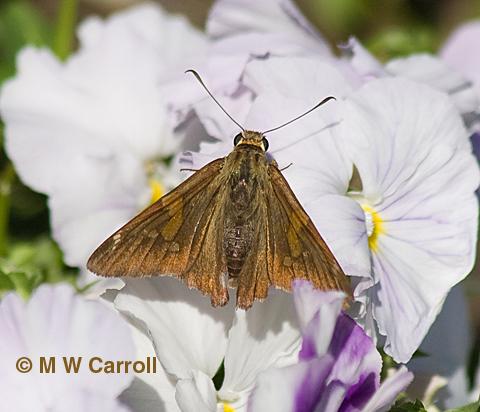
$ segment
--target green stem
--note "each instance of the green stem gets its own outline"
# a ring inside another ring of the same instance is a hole
[[[61,0],[59,5],[57,21],[53,46],[53,50],[60,59],[65,60],[69,55],[73,46],[75,27],[77,16],[78,0]]]
[[[12,164],[9,161],[0,175],[0,255],[6,254],[8,243],[8,229],[10,209],[11,197],[11,190],[12,184],[15,178],[15,171]]]

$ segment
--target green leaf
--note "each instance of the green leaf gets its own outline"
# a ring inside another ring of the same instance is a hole
[[[422,402],[417,399],[415,402],[408,401],[402,400],[396,402],[394,406],[390,409],[390,412],[427,412]]]
[[[222,386],[224,380],[225,374],[225,372],[224,361],[222,361],[221,365],[212,379],[215,389],[219,391]]]
[[[395,27],[387,29],[377,34],[372,38],[367,41],[367,47],[374,55],[382,61],[386,61],[392,58],[406,56],[410,54],[422,52],[434,52],[436,45],[436,38],[434,32],[430,29],[426,27],[415,27],[409,26],[407,27]]]
[[[63,262],[62,254],[60,250],[53,240],[47,237],[42,237],[32,241],[18,242],[12,245],[9,249],[6,257],[0,259],[0,270],[14,285],[13,289],[17,291],[26,299],[36,287],[43,283],[69,282],[76,287],[77,270],[66,266]],[[6,288],[12,285],[6,282]]]
[[[9,277],[5,274],[4,273],[0,273],[0,294],[2,294],[6,292],[11,291],[15,289],[15,285]]]
[[[412,356],[412,359],[427,357],[431,356],[428,353],[424,352],[419,349],[417,349]]]
[[[25,299],[28,299],[34,289],[38,284],[40,280],[37,276],[29,276],[22,272],[13,272],[8,274],[9,279],[11,280],[14,285],[14,289]]]
[[[45,19],[40,13],[37,7],[33,6],[31,2],[20,0],[19,1],[5,2],[0,8],[0,82],[15,73],[15,58],[17,53],[24,45],[29,44],[38,46],[45,45],[50,43],[51,33],[50,27]]]
[[[70,54],[72,50],[74,40],[76,19],[77,19],[78,4],[78,0],[61,0],[59,3],[58,12],[58,16],[54,39],[53,46],[53,50],[60,59],[65,60]]]
[[[479,412],[480,410],[480,399],[479,401],[469,404],[459,408],[451,409],[447,410],[446,412]]]

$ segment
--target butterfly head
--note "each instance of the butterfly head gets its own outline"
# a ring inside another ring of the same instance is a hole
[[[268,141],[262,133],[254,131],[247,130],[243,130],[243,131],[237,134],[234,139],[234,145],[237,146],[244,144],[261,148],[265,153],[268,149],[269,145]]]

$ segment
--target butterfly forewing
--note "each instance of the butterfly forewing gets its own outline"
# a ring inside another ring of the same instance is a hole
[[[221,172],[225,159],[218,159],[205,166],[168,194],[146,209],[107,239],[91,256],[87,265],[88,269],[101,276],[118,276],[139,277],[161,275],[173,275],[181,278],[191,287],[195,287],[206,294],[210,294],[214,305],[224,305],[229,298],[223,277],[226,272],[226,266],[221,249],[221,235],[223,228],[219,225],[223,218],[222,198],[225,194],[224,176]]]
[[[344,291],[349,294],[349,283],[343,271],[332,253],[322,238],[311,220],[300,204],[283,176],[276,166],[270,165],[269,170],[271,185],[271,191],[268,196],[268,226],[269,240],[268,245],[270,258],[268,271],[272,285],[285,290],[290,290],[293,279],[307,279],[317,288],[325,290],[335,289]]]

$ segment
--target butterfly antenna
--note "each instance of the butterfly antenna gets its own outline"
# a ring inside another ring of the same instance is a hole
[[[332,96],[330,96],[326,98],[307,111],[291,120],[281,125],[263,132],[261,133],[264,135],[273,131],[275,131],[288,125],[294,122],[307,115],[321,106],[330,100],[336,100],[336,98]]]
[[[189,73],[193,74],[198,81],[214,101],[229,118],[243,131],[245,131],[245,128],[238,123],[224,108],[213,95],[206,86],[200,76],[195,70],[191,69],[185,71],[185,73]]]

